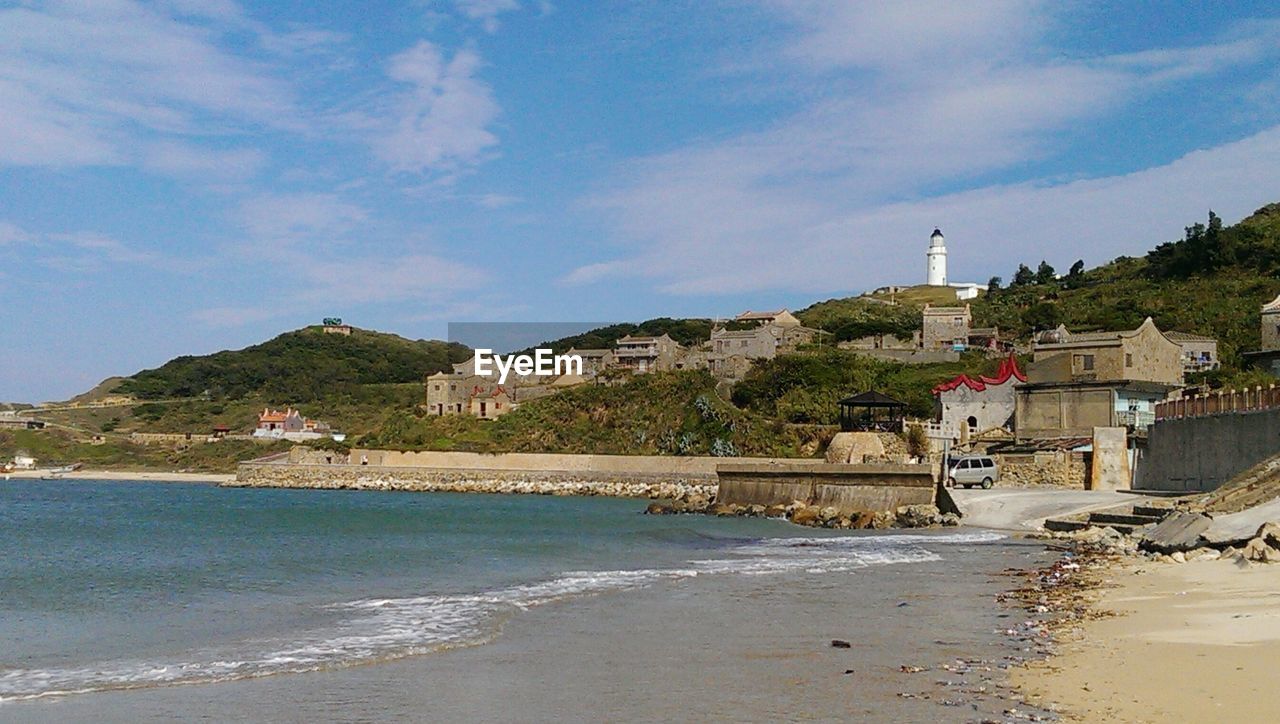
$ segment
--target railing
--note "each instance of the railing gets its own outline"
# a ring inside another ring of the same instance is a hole
[[[1131,426],[1137,429],[1145,429],[1154,423],[1156,419],[1155,412],[1134,410],[1116,411],[1116,421],[1118,425]]]
[[[1214,392],[1175,399],[1157,403],[1155,407],[1155,416],[1156,420],[1189,418],[1241,412],[1275,409],[1280,409],[1280,388],[1271,385],[1265,388],[1260,387]]]

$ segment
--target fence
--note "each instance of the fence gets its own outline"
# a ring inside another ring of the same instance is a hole
[[[1280,409],[1280,389],[1275,384],[1264,388],[1259,386],[1251,389],[1219,391],[1156,403],[1154,416],[1158,420],[1194,418],[1229,413]]]

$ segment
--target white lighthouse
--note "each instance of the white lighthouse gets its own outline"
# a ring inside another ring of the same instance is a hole
[[[927,254],[927,286],[947,286],[946,259],[947,253],[944,235],[936,227],[931,236],[931,242]]]

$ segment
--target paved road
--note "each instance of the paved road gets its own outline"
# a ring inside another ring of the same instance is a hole
[[[1133,495],[1118,492],[1048,489],[995,489],[990,490],[970,489],[953,489],[949,491],[963,513],[963,525],[1007,530],[1039,530],[1045,518],[1084,512],[1139,502]]]

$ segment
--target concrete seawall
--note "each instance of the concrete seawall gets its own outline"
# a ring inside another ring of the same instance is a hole
[[[740,505],[787,505],[796,500],[819,507],[834,507],[842,514],[870,511],[892,511],[902,506],[934,503],[935,483],[931,465],[884,465],[834,464],[818,466],[776,463],[725,463],[718,467],[719,487],[717,502]]]
[[[1236,412],[1201,417],[1160,420],[1149,428],[1148,447],[1137,468],[1135,485],[1136,489],[1174,491],[1207,491],[1215,489],[1239,473],[1280,452],[1280,410]]]

